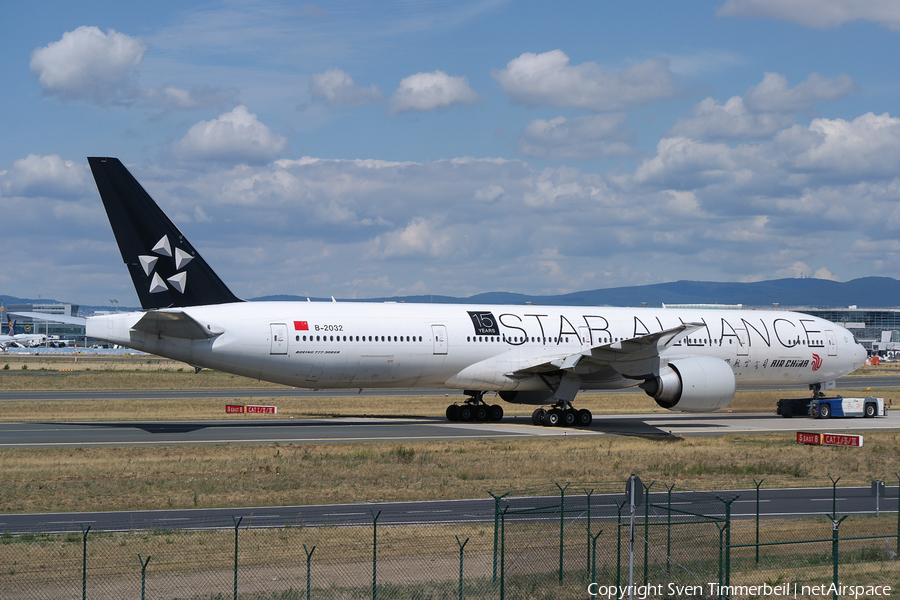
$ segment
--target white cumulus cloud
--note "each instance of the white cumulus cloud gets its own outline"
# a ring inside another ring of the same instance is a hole
[[[34,50],[31,55],[30,69],[36,75],[44,93],[64,101],[86,101],[103,105],[114,104],[132,104],[153,109],[189,109],[208,106],[222,108],[234,105],[239,91],[234,88],[224,90],[206,85],[185,88],[169,84],[158,88],[139,86],[138,69],[148,48],[141,38],[135,37],[110,29],[105,33],[95,26],[82,26],[70,32],[65,32],[60,40]]]
[[[680,119],[666,136],[685,136],[693,139],[716,140],[743,138],[767,138],[792,125],[795,121],[797,111],[811,112],[819,102],[842,98],[857,88],[855,81],[847,74],[827,79],[814,72],[803,82],[792,88],[788,87],[786,77],[776,73],[765,73],[763,80],[758,85],[751,87],[743,97],[734,96],[723,104],[712,98],[706,98],[694,107],[689,118]]]
[[[182,159],[231,163],[263,164],[277,158],[288,144],[288,140],[283,136],[275,134],[244,106],[240,105],[229,112],[209,121],[201,121],[190,128],[183,138],[174,144],[173,153]]]
[[[712,98],[706,98],[692,109],[690,118],[680,119],[667,135],[711,140],[741,138],[767,138],[781,130],[791,126],[795,120],[794,114],[785,113],[753,113],[748,110],[743,99],[735,95],[723,104]]]
[[[534,120],[527,126],[519,140],[518,149],[522,155],[554,160],[567,159],[593,159],[612,156],[628,156],[635,153],[626,141],[633,139],[633,133],[622,128],[626,117],[625,113],[615,113],[567,119],[561,116],[548,121],[541,119]]]
[[[15,161],[11,169],[0,172],[0,191],[5,196],[40,197],[72,197],[84,194],[88,189],[88,177],[86,165],[68,160],[63,160],[59,155],[39,156],[31,154],[24,158]]]
[[[573,107],[596,111],[620,110],[657,100],[675,97],[681,90],[665,59],[653,59],[633,64],[618,72],[611,72],[592,61],[570,67],[568,56],[559,49],[539,54],[525,53],[509,62],[505,69],[494,71],[493,76],[513,103],[531,107],[550,106],[562,108]]]
[[[457,104],[474,104],[478,102],[480,96],[470,88],[468,81],[465,77],[453,77],[442,71],[438,70],[433,72],[415,74],[402,79],[398,88],[391,97],[390,113],[395,114],[414,111],[421,112],[444,108]]]
[[[821,29],[837,27],[844,23],[859,20],[867,20],[881,24],[894,31],[900,31],[900,4],[893,0],[792,0],[788,2],[781,0],[729,0],[716,11],[719,16],[736,16],[773,18],[795,22],[807,26]]]
[[[105,34],[96,26],[81,26],[73,31],[64,33],[61,39],[33,51],[31,56],[30,69],[37,76],[44,93],[57,96],[62,100],[85,100],[102,103],[107,103],[132,98],[136,95],[136,75],[134,70],[140,63],[147,47],[142,40],[110,29]]]
[[[309,86],[309,93],[312,98],[323,100],[331,106],[337,106],[343,104],[349,104],[357,106],[376,104],[382,101],[382,93],[374,84],[367,88],[359,87],[349,74],[339,69],[330,69],[322,73],[316,73],[311,76]]]
[[[786,78],[780,74],[767,72],[760,84],[751,88],[744,97],[744,101],[748,108],[757,112],[789,112],[810,110],[820,101],[835,100],[846,96],[858,87],[850,75],[843,74],[833,78],[823,77],[817,73],[811,73],[805,81],[792,88],[788,87]]]

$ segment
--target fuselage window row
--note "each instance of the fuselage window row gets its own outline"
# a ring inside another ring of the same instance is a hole
[[[345,342],[367,342],[392,342],[423,342],[423,336],[369,336],[367,341],[365,336],[337,336],[337,340],[334,336],[310,336],[303,335],[302,342],[320,342],[326,342],[330,341]],[[297,335],[294,340],[301,342],[301,336]]]

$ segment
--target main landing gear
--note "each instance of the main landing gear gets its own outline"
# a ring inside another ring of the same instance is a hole
[[[572,406],[571,402],[565,401],[559,401],[550,409],[539,408],[534,411],[532,415],[532,423],[539,426],[542,425],[548,427],[556,426],[569,427],[587,427],[591,425],[592,421],[592,413],[585,409],[577,410]]]
[[[502,420],[504,412],[501,406],[497,405],[487,405],[483,399],[484,392],[467,390],[465,393],[469,395],[462,405],[454,404],[447,407],[446,412],[446,418],[450,421],[454,422],[459,421],[489,421],[498,422]]]

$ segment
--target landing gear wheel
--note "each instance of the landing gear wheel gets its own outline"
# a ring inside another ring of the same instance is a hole
[[[459,407],[459,420],[467,422],[472,421],[474,417],[474,412],[472,407],[467,405]]]
[[[454,422],[459,421],[460,416],[459,415],[459,406],[454,404],[447,407],[446,412],[446,417],[449,421]]]
[[[543,420],[543,425],[547,427],[554,427],[559,425],[562,417],[562,411],[555,408],[545,413]]]
[[[592,422],[592,415],[590,411],[585,409],[577,410],[576,416],[577,420],[577,425],[580,427],[589,427]]]
[[[823,403],[818,405],[819,418],[826,419],[830,417],[831,413],[831,407],[828,403]]]
[[[503,417],[504,412],[501,406],[497,405],[492,405],[489,409],[489,417],[490,421],[497,422],[501,421]]]
[[[533,425],[538,426],[543,426],[546,412],[543,408],[537,408],[532,414],[532,421]]]
[[[483,405],[478,405],[480,406],[475,407],[474,412],[475,416],[475,420],[480,422],[488,420],[488,411],[487,407]]]
[[[565,409],[562,414],[561,425],[567,427],[571,427],[575,425],[577,421],[577,412],[572,409]]]

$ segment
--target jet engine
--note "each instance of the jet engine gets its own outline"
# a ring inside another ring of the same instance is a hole
[[[667,366],[661,368],[658,376],[646,380],[638,386],[655,399],[658,405],[667,409],[686,412],[711,412],[724,408],[733,400],[736,384],[734,375],[730,366],[721,359],[709,357],[688,357],[670,361]]]
[[[545,405],[552,400],[554,392],[549,390],[527,391],[500,391],[498,394],[504,401],[516,404]]]

